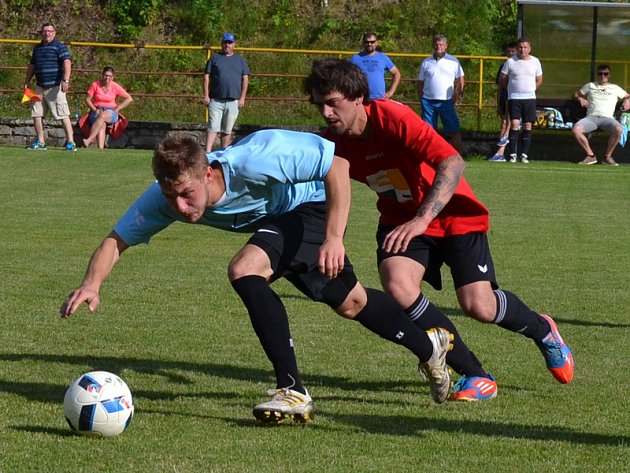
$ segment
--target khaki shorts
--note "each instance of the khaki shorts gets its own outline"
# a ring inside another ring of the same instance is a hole
[[[232,134],[233,128],[239,113],[238,100],[234,100],[212,99],[209,106],[209,121],[208,132],[220,133],[228,135]]]
[[[45,117],[47,109],[50,109],[54,118],[58,120],[69,116],[70,114],[69,106],[66,97],[66,93],[61,91],[59,86],[52,87],[48,89],[44,89],[40,86],[36,86],[35,91],[43,100],[33,102],[31,109],[31,117]]]

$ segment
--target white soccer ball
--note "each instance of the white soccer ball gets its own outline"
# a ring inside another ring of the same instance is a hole
[[[70,384],[64,398],[64,411],[66,419],[72,430],[81,435],[110,437],[118,435],[128,427],[133,417],[134,409],[131,392],[126,384],[120,377],[105,371],[94,371],[84,374]]]

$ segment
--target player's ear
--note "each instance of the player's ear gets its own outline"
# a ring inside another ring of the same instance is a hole
[[[212,181],[214,174],[214,169],[211,167],[213,166],[208,165],[206,169],[206,171],[205,178],[207,183],[209,183]]]

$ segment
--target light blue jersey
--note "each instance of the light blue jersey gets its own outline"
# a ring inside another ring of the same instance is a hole
[[[252,232],[265,223],[268,217],[278,216],[290,211],[302,203],[324,201],[325,195],[323,180],[331,167],[334,155],[334,144],[314,134],[279,130],[264,130],[253,133],[230,147],[207,154],[209,163],[218,162],[222,166],[226,187],[226,193],[215,206],[208,208],[201,219],[195,223],[235,232]],[[135,201],[115,226],[114,230],[128,246],[132,246],[141,243],[148,243],[151,237],[175,221],[187,222],[168,203],[156,181]]]

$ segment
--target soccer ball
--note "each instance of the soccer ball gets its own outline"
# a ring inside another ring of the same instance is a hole
[[[112,437],[120,434],[128,427],[133,417],[134,409],[131,392],[126,384],[120,377],[105,371],[94,371],[84,374],[70,384],[64,398],[64,411],[67,422],[73,431],[82,435]]]

